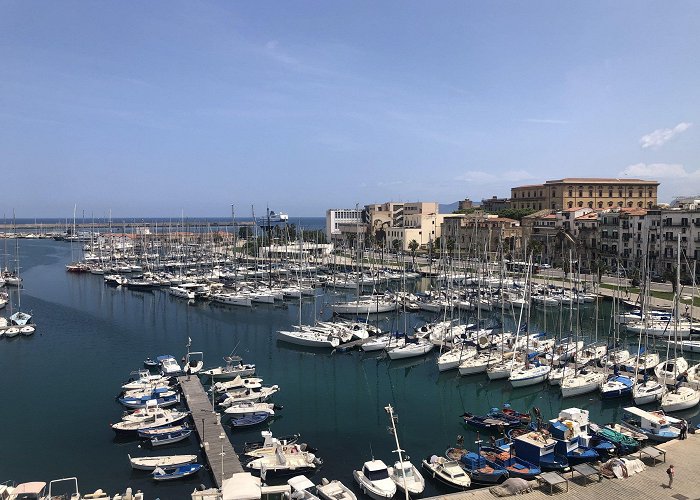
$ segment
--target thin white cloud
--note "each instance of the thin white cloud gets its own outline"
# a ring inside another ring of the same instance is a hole
[[[542,118],[528,118],[523,120],[521,120],[528,123],[543,124],[567,124],[571,123],[567,120]]]
[[[650,133],[643,136],[639,141],[642,148],[645,149],[649,148],[656,149],[662,146],[673,138],[689,129],[693,124],[689,122],[682,122],[671,128],[657,129]]]
[[[682,164],[653,163],[655,164],[639,163],[627,166],[624,170],[619,173],[619,177],[647,178],[652,179],[679,179],[700,176],[700,170],[693,172],[688,172]]]

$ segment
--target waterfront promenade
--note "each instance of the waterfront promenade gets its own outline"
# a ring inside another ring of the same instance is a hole
[[[222,487],[224,477],[230,477],[233,473],[243,472],[243,468],[233,447],[221,424],[220,415],[212,412],[212,405],[198,377],[193,375],[189,379],[185,376],[180,376],[179,380],[186,403],[191,413],[202,448],[217,486]]]
[[[641,499],[656,500],[662,499],[691,500],[700,500],[700,489],[698,481],[698,474],[700,470],[700,436],[689,434],[687,440],[676,440],[656,446],[666,451],[666,462],[657,462],[653,467],[651,459],[643,459],[648,468],[640,473],[625,479],[610,479],[604,478],[599,482],[595,480],[591,482],[576,474],[571,480],[571,473],[562,474],[569,480],[569,492],[555,486],[554,495],[549,495],[549,488],[544,486],[524,495],[520,495],[514,498],[524,498],[531,500],[559,497],[569,500],[637,500]],[[491,494],[488,488],[432,497],[423,500],[492,500],[497,497]],[[672,489],[667,488],[668,480],[666,470],[670,463],[674,465],[676,473]]]

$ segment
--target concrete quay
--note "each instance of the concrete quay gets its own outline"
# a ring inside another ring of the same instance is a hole
[[[530,493],[511,498],[534,500],[560,497],[569,500],[652,500],[672,499],[679,500],[700,500],[700,483],[697,476],[700,471],[700,435],[689,434],[687,439],[682,441],[676,440],[656,446],[666,451],[666,463],[657,461],[654,467],[651,459],[642,459],[647,466],[646,470],[625,479],[606,479],[589,481],[578,475],[562,474],[568,480],[569,492],[565,491],[566,487],[555,487],[553,494],[549,494],[549,487],[544,485]],[[487,488],[427,498],[423,500],[492,500],[496,498]],[[670,464],[674,464],[675,472],[673,487],[669,490],[666,470]],[[632,456],[638,458],[638,453]]]

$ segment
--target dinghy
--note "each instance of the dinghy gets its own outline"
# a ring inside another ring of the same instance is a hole
[[[329,481],[325,478],[322,478],[321,484],[317,485],[316,488],[319,495],[323,500],[357,500],[356,495],[346,486],[338,480]]]
[[[151,446],[155,447],[164,445],[171,444],[187,439],[191,435],[192,431],[191,429],[185,429],[180,431],[162,434],[151,437],[150,442]]]
[[[159,481],[173,480],[182,478],[197,473],[204,466],[195,463],[174,468],[156,468],[152,474],[154,480]]]
[[[165,468],[176,468],[182,466],[191,464],[197,462],[197,455],[180,455],[162,456],[140,457],[132,457],[128,455],[132,469],[134,469],[151,471],[158,467]]]
[[[272,413],[266,412],[257,412],[250,415],[234,418],[231,421],[231,428],[241,428],[254,426],[266,422],[270,417]]]

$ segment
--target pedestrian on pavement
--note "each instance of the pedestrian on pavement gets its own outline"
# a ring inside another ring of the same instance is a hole
[[[191,365],[187,364],[185,370],[187,377],[188,382],[190,379],[190,372],[191,374],[190,366]]]
[[[669,481],[668,488],[671,489],[675,473],[674,466],[672,465],[670,465],[666,472],[667,472],[669,479]]]
[[[679,439],[684,440],[682,439],[687,439],[687,433],[688,427],[687,420],[683,419],[680,424],[680,432]]]

